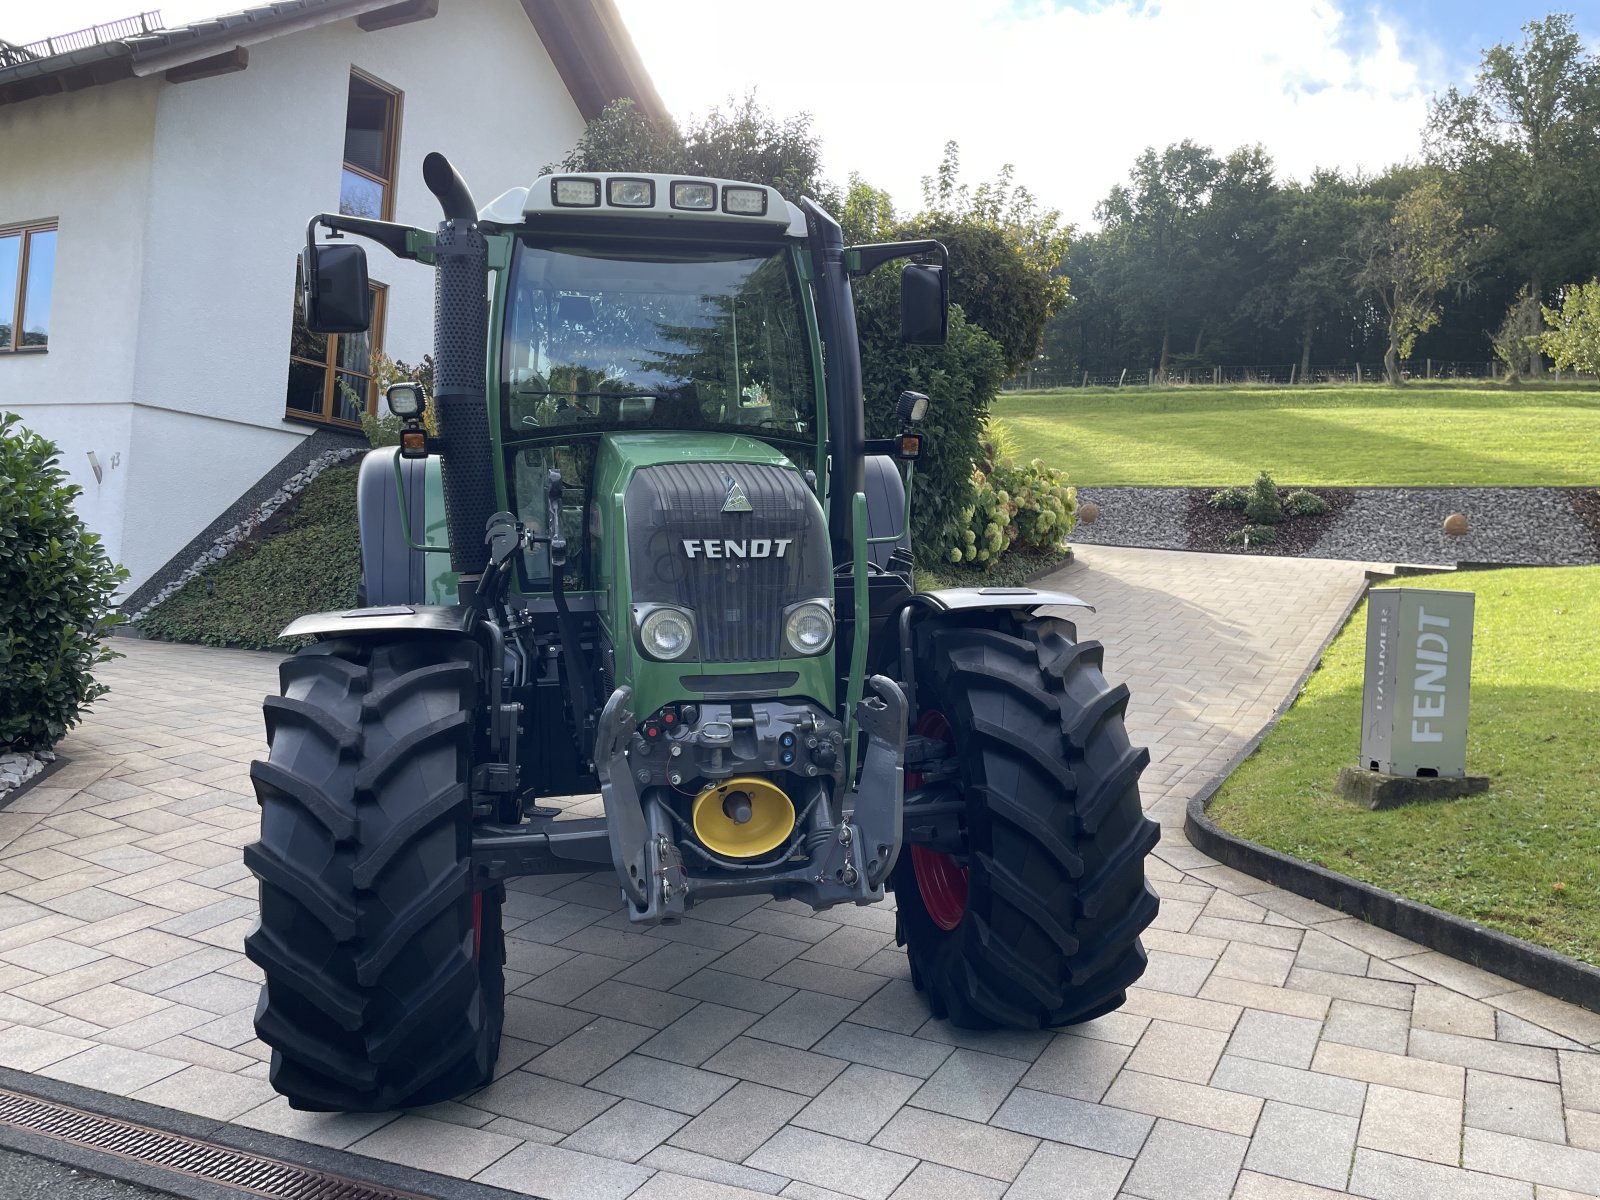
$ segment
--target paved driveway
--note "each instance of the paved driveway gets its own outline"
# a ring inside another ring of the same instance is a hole
[[[850,1196],[868,1199],[1308,1198],[1347,1192],[1377,1198],[1556,1198],[1600,1191],[1600,1019],[1213,864],[1181,839],[1184,802],[1271,716],[1363,583],[1359,565],[1089,547],[1054,583],[1101,605],[1079,625],[1108,645],[1108,667],[1136,689],[1129,722],[1155,753],[1145,792],[1166,833],[1151,868],[1164,908],[1146,938],[1151,968],[1121,1011],[1065,1033],[968,1034],[931,1019],[911,987],[887,907],[811,913],[794,904],[718,901],[675,928],[631,932],[605,876],[518,880],[508,902],[508,1031],[498,1083],[460,1102],[402,1115],[297,1115],[271,1093],[251,1023],[258,973],[239,953],[255,894],[238,856],[257,820],[244,766],[261,748],[260,696],[275,685],[271,656],[138,642],[105,673],[116,689],[62,748],[74,761],[0,815],[0,1065],[554,1200]]]

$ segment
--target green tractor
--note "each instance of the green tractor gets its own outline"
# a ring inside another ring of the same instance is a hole
[[[282,694],[264,701],[270,756],[252,765],[262,831],[244,856],[260,884],[260,918],[245,947],[266,976],[255,1029],[272,1051],[271,1082],[298,1109],[375,1111],[447,1100],[492,1080],[502,1026],[505,880],[519,875],[614,873],[625,927],[677,922],[703,900],[755,895],[795,899],[819,909],[897,897],[899,940],[934,1015],[966,1028],[1038,1028],[1081,1022],[1116,1008],[1146,965],[1139,935],[1158,909],[1143,872],[1158,829],[1142,815],[1136,783],[1149,757],[1124,732],[1125,688],[1105,682],[1101,647],[1040,608],[1083,606],[1071,596],[1014,587],[918,591],[912,579],[908,503],[927,397],[902,394],[896,436],[868,441],[850,278],[902,258],[902,337],[915,345],[944,340],[948,297],[945,248],[931,240],[845,247],[839,225],[813,201],[788,202],[771,187],[714,179],[608,174],[545,176],[478,209],[454,167],[435,153],[423,172],[445,215],[436,231],[324,213],[308,225],[302,302],[312,332],[361,332],[372,318],[362,237],[436,270],[434,394],[395,384],[386,401],[403,423],[400,447],[368,454],[360,476],[363,607],[298,619],[284,633],[316,640],[281,666]],[[541,800],[599,792],[605,816],[579,818]]]

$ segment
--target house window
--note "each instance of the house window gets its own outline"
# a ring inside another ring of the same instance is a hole
[[[398,93],[357,72],[352,72],[349,86],[339,210],[341,214],[385,220],[391,219],[393,208],[393,184],[400,97]]]
[[[372,373],[373,353],[382,346],[386,288],[373,282],[373,321],[369,332],[354,334],[316,334],[306,327],[300,284],[300,269],[297,270],[285,415],[295,418],[348,425],[358,425],[362,415],[376,410],[376,385]]]
[[[0,229],[0,353],[46,350],[48,344],[57,231],[54,221]]]

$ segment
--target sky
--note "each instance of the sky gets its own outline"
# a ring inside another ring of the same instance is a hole
[[[913,212],[947,141],[959,142],[964,178],[979,183],[1008,163],[1041,203],[1078,225],[1093,225],[1093,209],[1145,148],[1191,138],[1220,152],[1259,141],[1285,176],[1304,179],[1318,165],[1374,171],[1418,154],[1429,98],[1451,84],[1469,85],[1485,46],[1519,40],[1521,24],[1556,10],[1572,12],[1590,50],[1600,49],[1600,0],[1173,0],[811,0],[789,5],[747,0],[615,0],[667,108],[682,121],[750,91],[779,115],[809,112],[823,144],[825,173],[842,184],[852,172],[890,193],[899,209]],[[24,42],[129,14],[138,0],[0,0],[0,38]],[[168,26],[233,7],[223,0],[175,0],[159,5]]]

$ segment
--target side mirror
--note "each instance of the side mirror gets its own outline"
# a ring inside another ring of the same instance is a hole
[[[911,345],[943,345],[947,339],[948,325],[948,282],[946,272],[941,265],[911,263],[903,267],[901,274],[901,341]]]
[[[313,241],[307,244],[303,274],[304,306],[307,328],[313,333],[334,334],[367,332],[372,323],[372,301],[364,249],[353,243],[317,243]]]

